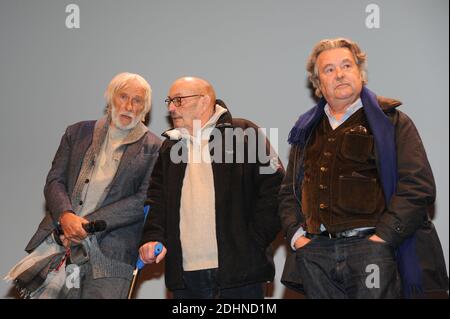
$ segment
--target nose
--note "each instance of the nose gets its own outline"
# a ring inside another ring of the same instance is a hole
[[[344,74],[343,70],[339,67],[337,67],[336,70],[336,74],[337,78],[341,78],[345,75]]]
[[[171,102],[168,106],[168,111],[170,112],[174,112],[176,110],[176,106],[175,108],[174,102]]]
[[[130,98],[125,104],[124,106],[126,111],[131,112],[133,109],[132,103]]]

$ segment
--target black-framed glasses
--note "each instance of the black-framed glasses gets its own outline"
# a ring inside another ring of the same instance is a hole
[[[205,95],[201,95],[197,94],[196,95],[180,96],[179,96],[172,98],[168,96],[165,100],[166,105],[167,105],[168,108],[172,102],[174,103],[175,107],[180,107],[182,104],[182,100],[186,98],[197,97],[202,97]]]

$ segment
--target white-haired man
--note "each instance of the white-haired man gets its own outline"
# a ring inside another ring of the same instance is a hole
[[[112,79],[105,93],[107,104],[107,115],[96,121],[83,121],[68,127],[62,139],[49,172],[44,190],[48,212],[25,249],[29,254],[11,270],[6,279],[14,282],[24,297],[33,298],[126,298],[134,264],[136,260],[139,238],[144,219],[143,206],[150,177],[160,146],[160,140],[142,123],[151,107],[151,87],[144,78],[137,74],[120,73]],[[107,229],[91,234],[87,233],[83,225],[95,220],[105,220]]]

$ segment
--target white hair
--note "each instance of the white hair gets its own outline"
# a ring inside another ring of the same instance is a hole
[[[144,120],[146,114],[150,111],[151,107],[151,103],[152,91],[151,87],[147,81],[143,77],[138,74],[124,72],[116,75],[110,82],[106,90],[104,95],[107,103],[107,108],[108,112],[111,112],[111,108],[113,104],[113,98],[115,93],[127,85],[131,80],[137,80],[144,90],[144,108],[142,112],[142,120]]]

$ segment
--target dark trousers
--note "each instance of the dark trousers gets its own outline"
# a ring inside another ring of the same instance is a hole
[[[217,281],[217,275],[218,271],[216,267],[215,269],[210,269],[194,271],[187,271],[183,272],[183,278],[185,286],[185,289],[173,290],[173,297],[176,299],[217,299],[215,298],[224,299],[264,299],[263,283],[258,283],[229,288],[219,288]]]
[[[337,239],[332,239],[322,236],[317,236],[296,252],[297,262],[307,298],[318,299],[322,298],[351,299],[360,298],[367,299],[390,298],[401,298],[401,282],[395,259],[394,249],[387,244],[370,241],[367,237],[357,237]]]

